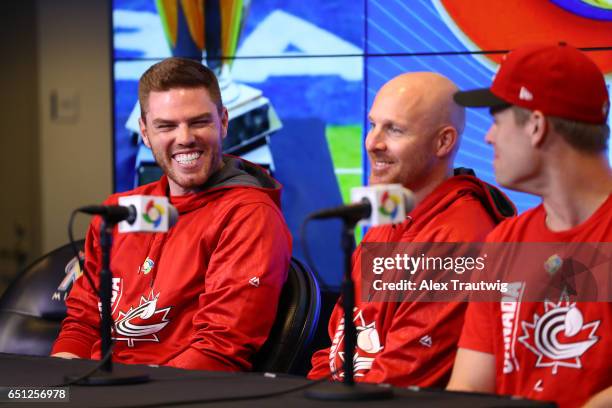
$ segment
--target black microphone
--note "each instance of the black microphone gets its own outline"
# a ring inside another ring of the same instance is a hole
[[[351,220],[359,220],[370,217],[372,209],[370,201],[364,198],[361,202],[347,205],[338,206],[333,208],[325,209],[314,212],[309,215],[309,219],[317,219],[340,218]]]
[[[134,205],[127,206],[113,205],[92,205],[79,208],[78,211],[92,215],[101,215],[108,223],[115,224],[125,220],[130,224],[133,224],[137,217],[137,211]]]
[[[143,232],[166,232],[177,223],[179,215],[177,208],[170,204],[168,198],[163,196],[131,195],[119,197],[118,201],[118,205],[92,205],[79,208],[78,211],[93,215],[99,215],[103,217],[108,224],[118,224],[118,233]]]
[[[380,184],[376,185],[351,188],[351,201],[354,203],[322,210],[309,214],[308,219],[342,218],[345,222],[356,223],[361,220],[360,224],[374,226],[400,223],[404,221],[406,216],[415,206],[415,201],[413,193],[409,190],[398,184]]]

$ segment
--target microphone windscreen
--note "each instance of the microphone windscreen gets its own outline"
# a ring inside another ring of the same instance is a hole
[[[179,215],[178,210],[173,205],[169,204],[168,205],[168,228],[170,228],[175,225],[178,221]]]
[[[360,225],[375,226],[400,223],[404,221],[407,215],[413,208],[415,204],[414,194],[409,190],[399,184],[375,184],[373,185],[351,188],[351,202],[357,202],[365,199],[371,203],[372,209],[371,213],[369,217],[365,217],[360,221]]]
[[[414,194],[411,190],[407,189],[404,188],[403,190],[405,214],[407,215],[409,213],[414,209],[415,205],[415,198]]]
[[[119,204],[125,206],[133,206],[137,212],[134,223],[122,222],[118,224],[120,233],[137,232],[167,232],[169,228],[177,222],[178,218],[178,212],[174,206],[170,205],[168,197],[162,196],[133,195],[123,196],[118,199]]]

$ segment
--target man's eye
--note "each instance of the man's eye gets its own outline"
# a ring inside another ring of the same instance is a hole
[[[395,133],[402,133],[402,129],[398,127],[394,126],[390,126],[389,128],[390,132]]]
[[[211,121],[205,120],[199,120],[192,123],[192,126],[197,128],[199,127],[203,127],[207,126],[210,122]]]
[[[174,128],[174,126],[170,124],[164,124],[156,126],[156,129],[162,131],[166,131],[170,130]]]

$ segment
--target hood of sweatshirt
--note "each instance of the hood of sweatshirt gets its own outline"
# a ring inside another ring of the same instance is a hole
[[[431,219],[451,205],[459,198],[466,195],[470,195],[478,199],[483,205],[494,221],[498,223],[509,217],[516,215],[516,207],[504,193],[496,187],[485,182],[476,177],[471,169],[460,168],[455,170],[455,175],[441,184],[409,213],[409,217],[413,219],[415,226],[421,224],[426,225]]]

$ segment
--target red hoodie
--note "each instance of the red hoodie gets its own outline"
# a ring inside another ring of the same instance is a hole
[[[355,380],[374,383],[388,383],[398,386],[418,385],[423,386],[445,386],[451,372],[467,303],[421,302],[362,302],[361,297],[361,245],[353,255],[353,277],[356,287],[354,320],[358,335],[354,363]],[[514,213],[514,207],[502,193],[472,176],[460,175],[451,178],[440,185],[419,204],[401,225],[371,228],[364,238],[363,242],[474,242],[483,241],[488,232],[505,217],[498,209],[496,203],[504,202],[509,213]],[[322,378],[336,371],[332,378],[339,381],[343,376],[343,351],[344,325],[342,308],[339,300],[332,313],[328,329],[332,343],[331,347],[314,353],[312,360],[312,369],[308,376],[312,379]]]
[[[111,264],[113,279],[112,311],[114,348],[113,359],[118,362],[168,365],[192,369],[221,370],[247,370],[251,368],[251,357],[265,341],[275,318],[278,298],[286,277],[291,250],[291,238],[279,207],[281,186],[255,165],[226,156],[224,169],[212,176],[200,193],[169,198],[180,214],[178,222],[168,233],[113,233]],[[86,278],[77,280],[66,302],[68,314],[51,353],[70,352],[84,358],[100,358],[98,298]],[[99,240],[100,219],[95,219],[87,232],[85,269],[97,287],[101,263]],[[161,180],[124,193],[112,195],[104,204],[117,204],[118,197],[132,194],[167,195],[168,182],[165,176]]]

